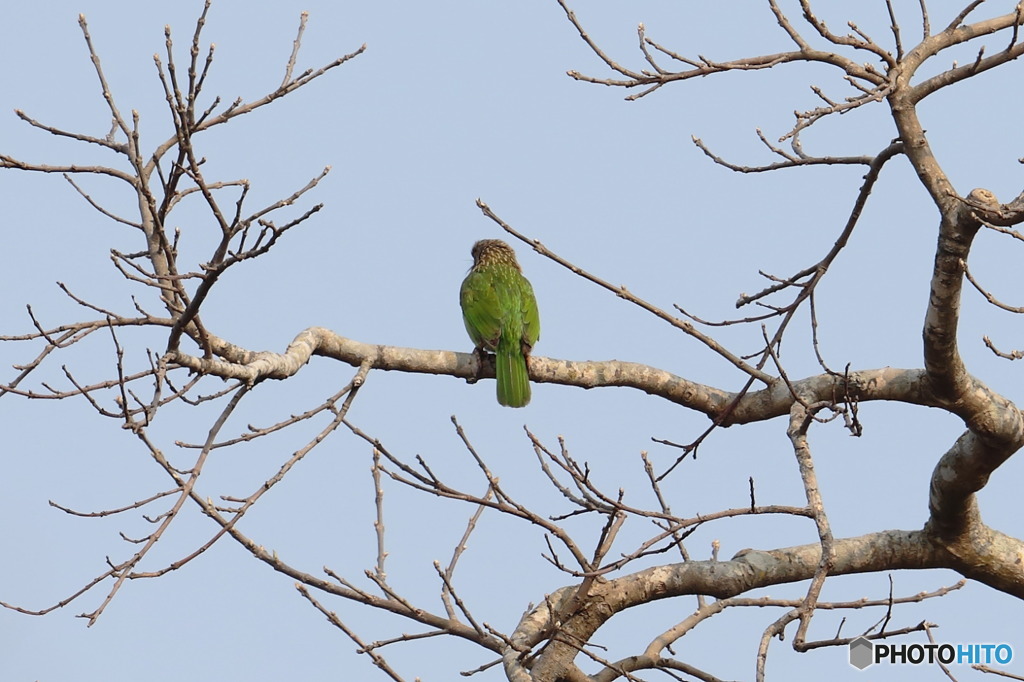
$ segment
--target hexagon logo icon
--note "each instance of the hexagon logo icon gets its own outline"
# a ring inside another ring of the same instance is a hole
[[[873,664],[873,644],[866,637],[860,636],[853,640],[849,644],[849,663],[859,670],[863,670]]]

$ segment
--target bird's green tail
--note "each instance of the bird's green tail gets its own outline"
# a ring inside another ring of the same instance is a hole
[[[531,396],[531,391],[526,360],[518,341],[501,339],[496,352],[496,377],[498,402],[503,406],[516,407],[523,407],[529,403]]]

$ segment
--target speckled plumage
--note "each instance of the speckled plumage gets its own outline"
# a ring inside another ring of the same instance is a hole
[[[500,404],[513,407],[524,407],[531,398],[527,359],[540,334],[539,314],[532,286],[523,275],[512,248],[501,240],[488,239],[476,242],[472,247],[473,265],[461,286],[460,299],[465,326],[476,348],[495,353],[497,397]]]

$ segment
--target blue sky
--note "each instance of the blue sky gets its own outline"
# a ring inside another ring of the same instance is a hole
[[[773,140],[790,128],[794,110],[816,106],[810,83],[840,98],[849,94],[836,74],[815,66],[729,74],[669,86],[635,103],[621,90],[574,82],[565,71],[607,75],[553,0],[525,3],[252,3],[218,0],[211,11],[202,42],[218,46],[207,93],[253,101],[280,83],[302,9],[311,12],[298,68],[315,68],[366,43],[366,53],[292,96],[203,136],[208,176],[250,179],[253,205],[285,197],[330,164],[332,171],[301,208],[323,201],[326,207],[265,257],[231,270],[205,305],[205,323],[247,349],[281,351],[301,329],[315,324],[367,343],[469,351],[456,297],[474,239],[503,236],[474,204],[479,197],[512,226],[588,270],[669,310],[674,302],[707,319],[727,319],[739,294],[762,288],[760,269],[783,277],[820,259],[844,225],[865,169],[837,166],[741,176],[711,163],[690,141],[693,134],[729,160],[750,165],[773,161],[756,137],[756,126]],[[23,681],[171,680],[194,674],[213,679],[381,679],[369,660],[277,575],[226,541],[177,572],[128,584],[92,629],[73,615],[96,608],[104,593],[98,590],[43,618],[0,611],[0,679]],[[705,418],[636,391],[538,385],[526,410],[500,409],[489,380],[472,385],[447,377],[374,372],[352,407],[351,421],[408,460],[420,454],[448,478],[479,492],[484,486],[450,424],[454,414],[507,488],[550,515],[567,511],[539,473],[523,424],[552,448],[560,435],[605,486],[647,499],[639,452],[667,464],[678,454],[650,437],[686,443],[706,427]],[[37,609],[63,599],[131,550],[117,535],[142,536],[150,526],[136,515],[94,520],[67,517],[46,500],[89,511],[121,506],[167,487],[135,439],[79,400],[30,402],[6,395],[0,417],[5,439],[0,532],[0,599]],[[0,9],[0,53],[3,57],[0,151],[25,160],[54,163],[112,162],[103,154],[31,129],[12,113],[16,107],[44,123],[103,136],[110,124],[76,19],[83,12],[120,109],[139,111],[144,144],[156,145],[172,131],[152,61],[169,23],[182,61],[201,5],[55,0]],[[904,159],[888,164],[849,246],[817,293],[822,349],[833,368],[917,367],[938,215]],[[49,326],[82,316],[53,283],[105,307],[131,311],[130,292],[109,262],[109,249],[138,250],[138,234],[93,212],[62,179],[0,172],[4,211],[0,334],[30,332],[25,303]],[[812,447],[833,529],[840,536],[920,526],[926,518],[928,475],[964,426],[954,416],[925,408],[876,403],[861,405],[864,437],[852,439],[838,423],[812,429]],[[358,581],[375,560],[370,450],[365,442],[340,431],[316,450],[244,520],[247,533],[294,565],[315,574],[325,565]],[[536,355],[574,360],[631,359],[733,391],[744,383],[730,366],[669,326],[518,244],[519,258],[537,293],[543,324]],[[595,39],[616,59],[637,68],[636,25],[678,52],[721,60],[790,48],[764,2],[580,2],[572,5]],[[1020,65],[1014,63],[930,98],[920,110],[935,151],[961,194],[986,186],[1005,201],[1019,192],[1021,144],[1016,97]],[[686,515],[746,505],[748,476],[757,480],[759,503],[804,504],[798,474],[782,421],[718,431],[665,486],[675,512]],[[544,561],[541,535],[503,518],[484,516],[458,571],[459,585],[480,619],[508,632],[526,608],[570,580]],[[447,561],[472,511],[387,484],[389,579],[413,599],[440,609],[432,560]],[[971,585],[945,598],[895,609],[893,627],[933,621],[944,641],[1006,641],[1020,648],[1021,605],[987,588]],[[679,655],[726,679],[752,679],[758,634],[779,614],[755,611],[722,615],[679,642]],[[317,357],[292,380],[261,384],[227,430],[269,424],[314,406],[347,382],[355,370]],[[1012,400],[1019,400],[1018,368],[985,351],[982,334],[1008,349],[1020,338],[1014,320],[967,290],[961,344],[970,370]],[[204,495],[248,494],[317,428],[307,425],[248,447],[217,452],[201,484]],[[691,555],[704,559],[717,539],[726,558],[745,547],[772,548],[815,541],[813,523],[760,517],[702,527],[689,541]],[[804,137],[808,153],[877,154],[896,134],[882,104],[824,122]],[[429,640],[392,649],[387,658],[406,678],[448,679],[491,658],[470,644]],[[623,614],[596,638],[620,656],[691,612],[692,598]],[[999,296],[1015,306],[1021,270],[1007,239],[983,231],[970,267]],[[768,674],[788,680],[826,669],[836,679],[868,679],[845,665],[845,650],[793,654],[788,640],[773,643]],[[1017,535],[1019,462],[1009,460],[980,495],[986,522]],[[107,378],[114,363],[110,340],[97,338],[51,361],[37,379],[63,385],[62,363],[84,380]],[[192,511],[177,522],[142,568],[153,571],[192,551],[214,531],[211,523]],[[324,601],[370,642],[420,628],[325,596]],[[167,452],[180,455],[173,441],[202,441],[211,414],[170,410],[152,430]],[[817,373],[805,314],[794,322],[783,358],[791,378]],[[882,598],[889,592],[888,575],[834,578],[825,588],[825,599]],[[179,212],[183,254],[201,258],[213,238],[200,212]],[[848,18],[835,2],[821,7],[834,28],[851,18],[880,40],[888,37],[883,3]],[[897,596],[956,583],[950,570],[893,574]],[[132,198],[120,188],[89,177],[82,183],[111,206],[129,212]],[[719,338],[741,353],[759,350],[760,329],[721,329]],[[145,348],[162,348],[159,335],[125,333],[129,364],[145,366]],[[908,43],[918,30],[917,2],[898,2]],[[851,611],[844,632],[864,631],[883,614]],[[28,361],[32,347],[0,345],[4,367]],[[922,679],[933,672],[881,669],[871,680]],[[821,612],[811,636],[831,637],[841,617]],[[802,595],[801,585],[767,590],[773,596]],[[624,537],[640,538],[647,529],[638,523]],[[476,679],[502,679],[495,668]]]

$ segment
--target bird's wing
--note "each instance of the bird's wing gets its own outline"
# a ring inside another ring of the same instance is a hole
[[[521,292],[521,300],[523,321],[522,340],[525,346],[531,349],[539,339],[540,329],[539,311],[531,283],[523,276],[520,288]]]
[[[498,293],[493,285],[493,280],[478,272],[471,272],[463,282],[460,292],[460,299],[464,321],[467,331],[476,345],[494,351],[500,336],[504,317]]]

